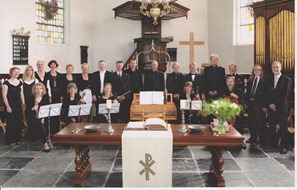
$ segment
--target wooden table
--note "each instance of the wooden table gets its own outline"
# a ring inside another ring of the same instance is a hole
[[[90,145],[121,145],[121,137],[126,124],[112,124],[114,131],[111,135],[103,131],[107,128],[107,124],[100,124],[101,128],[99,128],[97,132],[87,133],[83,127],[86,125],[100,125],[98,124],[89,124],[85,123],[81,124],[72,123],[55,135],[54,137],[57,144],[70,145],[74,146],[76,154],[75,158],[76,170],[76,175],[74,181],[74,186],[82,186],[86,177],[90,173],[92,165],[89,159]],[[206,128],[200,133],[188,133],[182,134],[178,132],[180,125],[171,125],[173,136],[173,146],[209,146],[212,156],[211,158],[212,162],[210,166],[209,177],[210,182],[216,186],[221,187],[225,187],[225,181],[222,175],[223,171],[224,161],[223,157],[224,147],[241,147],[244,138],[237,130],[230,126],[230,131],[226,135],[220,136],[213,136],[210,126],[206,125]],[[76,133],[72,132],[77,129],[81,129]]]

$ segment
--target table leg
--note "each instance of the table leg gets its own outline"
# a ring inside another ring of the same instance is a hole
[[[222,147],[211,147],[210,149],[212,156],[211,161],[212,159],[212,163],[211,163],[209,172],[208,181],[209,183],[213,184],[218,187],[225,187],[225,180],[222,175],[224,170],[223,165],[224,167],[224,161],[223,156],[224,148]]]
[[[92,167],[91,163],[89,160],[90,156],[89,155],[89,147],[86,145],[77,145],[73,147],[75,147],[75,151],[76,153],[74,163],[75,161],[76,167],[75,166],[76,173],[74,181],[74,185],[75,187],[79,187],[83,186],[85,179],[90,172]]]

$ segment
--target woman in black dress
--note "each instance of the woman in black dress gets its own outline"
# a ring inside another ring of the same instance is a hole
[[[23,84],[23,90],[25,101],[26,106],[28,101],[31,97],[33,97],[32,90],[33,86],[38,83],[38,81],[35,77],[35,75],[33,67],[30,65],[28,65],[25,69],[23,76],[21,80]]]
[[[67,92],[68,84],[73,83],[77,84],[77,80],[75,78],[73,74],[74,68],[75,67],[71,64],[68,64],[66,67],[66,74],[61,76],[61,99],[63,103],[63,99],[67,96]]]
[[[33,86],[32,92],[33,96],[28,100],[25,113],[28,126],[28,140],[32,142],[38,140],[42,141],[41,142],[44,146],[44,151],[49,153],[50,149],[46,140],[47,134],[45,124],[47,123],[45,118],[41,118],[43,119],[38,119],[38,113],[40,106],[47,105],[48,103],[48,99],[45,95],[46,91],[45,87],[42,83],[38,83]]]
[[[61,88],[61,74],[57,72],[58,63],[54,60],[51,60],[48,64],[51,70],[45,75],[47,75],[46,77],[49,81],[49,86],[51,90],[49,92],[48,90],[49,102],[50,104],[59,103],[61,103],[61,92],[60,94]],[[51,134],[55,134],[58,132],[59,128],[59,116],[55,116],[57,117],[51,117],[50,122],[51,126],[51,130],[50,132]]]
[[[36,64],[37,68],[37,71],[35,71],[35,76],[36,78],[39,82],[43,83],[46,88],[46,92],[45,96],[49,99],[48,94],[51,94],[51,91],[49,81],[47,77],[47,75],[44,69],[44,61],[42,60],[38,60]]]
[[[107,100],[112,100],[112,103],[118,103],[115,96],[112,93],[112,87],[111,83],[106,83],[104,86],[103,92],[101,97],[96,101],[97,113],[98,122],[103,123],[107,123],[107,114],[98,114],[98,105],[101,104],[105,104]],[[113,123],[117,121],[117,114],[112,114],[111,118],[111,122],[113,122]]]
[[[6,116],[6,125],[7,123],[6,132],[6,143],[10,145],[17,145],[21,144],[22,134],[22,127],[23,129],[22,120],[22,104],[24,104],[24,97],[23,93],[22,82],[18,80],[19,75],[20,71],[18,67],[14,67],[10,69],[9,74],[9,78],[8,80],[4,82],[2,89],[2,94],[7,113]]]
[[[82,73],[78,78],[78,81],[77,86],[78,84],[78,89],[82,98],[84,99],[87,104],[92,104],[92,94],[90,88],[90,81],[91,75],[89,73],[89,67],[88,63],[84,63],[81,65]]]
[[[85,103],[81,98],[79,94],[76,92],[78,91],[77,87],[75,83],[69,83],[67,89],[67,94],[64,98],[62,108],[62,121],[67,125],[70,123],[75,123],[79,120],[78,119],[77,117],[68,117],[69,107],[71,105],[76,105]]]
[[[193,90],[193,83],[188,81],[189,82],[186,82],[184,86],[184,90],[180,97],[180,100],[187,100],[187,102],[189,101],[196,100],[200,100],[200,98],[199,94],[195,94],[195,92]],[[198,121],[198,117],[196,113],[196,111],[185,110],[185,121],[187,124],[192,123],[199,123]]]

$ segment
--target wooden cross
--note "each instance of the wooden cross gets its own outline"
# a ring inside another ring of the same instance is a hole
[[[180,41],[180,43],[178,44],[183,45],[189,45],[190,47],[190,61],[191,63],[195,62],[195,45],[203,45],[206,43],[203,41],[195,41],[194,38],[194,32],[190,32],[190,41]]]

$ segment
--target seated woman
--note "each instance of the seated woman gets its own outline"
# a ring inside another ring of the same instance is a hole
[[[47,137],[47,133],[45,127],[46,119],[42,118],[43,119],[38,119],[38,113],[40,106],[46,105],[49,103],[48,100],[47,96],[45,96],[46,92],[45,86],[41,83],[37,83],[33,86],[32,90],[33,96],[29,98],[26,107],[25,113],[28,126],[28,140],[32,142],[37,140],[40,139],[44,146],[44,151],[49,153],[50,149],[48,145],[46,137]]]
[[[244,95],[242,90],[241,89],[236,87],[235,84],[235,77],[231,76],[227,76],[226,78],[226,82],[227,88],[225,88],[222,92],[223,97],[230,100],[235,103],[241,105],[243,100]],[[237,116],[235,119],[229,122],[232,126],[233,125],[242,135],[244,131],[243,120],[243,113],[242,111],[241,115]]]
[[[184,86],[184,90],[180,97],[181,100],[186,100],[190,101],[195,100],[200,100],[200,98],[199,94],[195,94],[193,90],[193,83],[191,82],[186,82]],[[200,123],[199,118],[196,111],[185,110],[185,120],[186,124],[196,123]]]
[[[78,117],[68,117],[69,107],[71,105],[76,105],[85,103],[84,100],[83,101],[78,93],[77,94],[78,90],[77,87],[75,83],[69,83],[67,87],[67,94],[64,98],[62,106],[62,121],[67,125],[70,123],[75,123],[78,121]]]
[[[98,122],[103,123],[107,123],[107,114],[98,114],[98,105],[106,103],[107,100],[112,100],[112,103],[118,103],[115,96],[112,93],[112,85],[110,83],[106,83],[104,86],[103,92],[99,99],[98,98],[96,102],[97,112],[97,116]],[[117,123],[117,114],[112,114],[111,117],[111,122],[115,123],[116,121]]]

